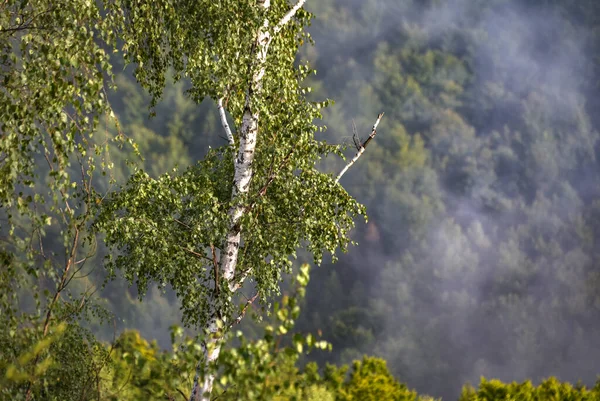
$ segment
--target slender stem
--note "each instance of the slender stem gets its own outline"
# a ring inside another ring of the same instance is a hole
[[[365,151],[369,143],[375,136],[377,132],[377,128],[384,114],[383,112],[378,115],[378,117],[376,121],[372,128],[371,134],[369,136],[360,147],[360,148],[354,158],[350,160],[338,175],[335,180],[336,183],[338,183],[342,177],[347,171],[362,155]]]
[[[218,297],[219,295],[219,269],[215,248],[214,246],[211,242],[210,246],[212,253],[213,262],[214,270],[215,290],[215,296]]]
[[[71,247],[70,254],[64,269],[59,283],[54,294],[53,298],[47,308],[47,311],[43,327],[43,339],[48,333],[52,314],[54,307],[66,285],[68,274],[71,267],[75,262],[79,237],[79,228],[76,227],[73,242]],[[33,379],[28,382],[26,393],[26,401],[30,401],[32,396],[32,391]],[[35,367],[39,360],[39,354],[37,354],[33,362],[33,366]]]
[[[249,299],[247,301],[244,307],[237,318],[231,323],[229,327],[233,327],[234,325],[239,324],[244,317],[247,311],[247,310],[253,303],[257,298],[259,294],[257,293]]]
[[[229,141],[230,145],[235,145],[235,143],[234,138],[228,123],[225,111],[223,104],[223,98],[219,98],[217,102],[218,108],[219,113],[222,125],[226,133],[228,141]]]

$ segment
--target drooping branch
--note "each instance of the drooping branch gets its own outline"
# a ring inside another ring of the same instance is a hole
[[[277,24],[274,29],[274,34],[277,34],[291,19],[301,7],[305,4],[306,0],[298,0],[298,2],[294,5],[290,11],[287,12]]]
[[[230,145],[234,145],[235,143],[231,130],[227,121],[225,110],[223,104],[223,98],[219,98],[217,102],[218,108],[219,113],[222,125],[225,131]]]
[[[21,31],[34,30],[44,30],[48,31],[54,29],[54,27],[41,26],[33,25],[38,18],[45,14],[49,14],[56,9],[52,7],[48,9],[31,16],[28,20],[25,20],[26,16],[23,14],[17,16],[22,22],[14,26],[0,28],[0,35],[6,34],[10,34]]]
[[[375,136],[377,132],[377,128],[384,114],[383,112],[378,115],[378,117],[376,121],[372,128],[371,134],[369,136],[360,146],[357,153],[346,165],[338,175],[335,180],[336,183],[338,183],[342,177],[347,171],[362,155],[365,151],[369,143]]]

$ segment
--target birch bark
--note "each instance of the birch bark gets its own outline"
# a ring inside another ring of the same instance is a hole
[[[219,98],[217,104],[220,117],[222,125],[226,133],[228,141],[231,146],[235,145],[235,141],[232,133],[228,123],[225,111],[223,104],[223,98]]]
[[[260,113],[256,104],[261,95],[262,81],[266,71],[266,63],[268,51],[272,38],[272,34],[269,29],[269,21],[266,17],[262,26],[257,33],[257,37],[253,48],[255,52],[253,64],[251,68],[251,82],[247,89],[242,124],[239,131],[239,145],[237,155],[234,161],[234,182],[231,196],[232,206],[228,212],[229,220],[229,228],[224,243],[225,247],[220,260],[221,280],[227,284],[229,290],[232,294],[240,287],[241,283],[251,271],[246,271],[243,276],[234,279],[237,263],[242,231],[240,220],[244,212],[244,206],[239,199],[248,192],[253,176],[252,165],[255,153],[259,128]],[[216,312],[218,299],[214,295],[208,304],[213,312],[207,326],[208,335],[203,345],[204,353],[204,368],[208,368],[219,356],[222,337],[222,333],[219,332],[218,319]],[[209,401],[215,376],[211,373],[205,374],[201,384],[200,379],[202,367],[199,363],[196,373],[190,401]],[[294,6],[274,27],[273,34],[279,32],[302,6],[307,0],[299,0]],[[262,7],[266,15],[270,7],[270,0],[259,0],[257,7]],[[222,101],[219,101],[219,112],[224,116]],[[225,127],[230,143],[232,138],[227,126]]]

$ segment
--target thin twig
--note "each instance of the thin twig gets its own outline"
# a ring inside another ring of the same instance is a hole
[[[24,30],[53,30],[53,27],[37,26],[31,26],[35,19],[45,14],[52,12],[55,8],[53,7],[46,10],[42,11],[37,14],[33,15],[28,21],[24,21],[16,26],[5,28],[0,29],[0,34],[17,32]],[[7,2],[5,0],[5,5]]]
[[[353,130],[353,141],[357,151],[360,151],[361,145],[361,141],[358,135],[355,122],[353,118],[352,122]]]
[[[273,171],[273,160],[270,168],[270,172],[267,181],[263,186],[258,192],[259,197],[260,196],[264,196],[266,193],[268,186],[273,182],[276,177],[276,173],[274,172]],[[279,171],[285,167],[294,151],[295,150],[291,149],[286,156],[282,161],[279,166],[277,170],[278,171]],[[248,206],[247,210],[253,209],[254,203],[249,207]]]
[[[227,394],[228,390],[235,387],[235,385],[232,385],[232,386],[226,389],[220,394],[214,397],[211,401],[215,401],[225,394],[226,392]]]
[[[82,264],[74,271],[68,279],[64,286],[66,288],[79,272],[85,267],[85,263],[88,259],[89,257],[86,256],[83,260]],[[77,279],[83,278],[89,275],[89,273],[87,274],[76,278],[79,278]],[[73,263],[73,267],[74,266],[78,263]]]
[[[206,256],[202,254],[189,249],[184,247],[180,246],[180,248],[200,258],[208,260],[212,262],[212,260]]]
[[[249,306],[253,304],[253,303],[256,299],[258,297],[259,293],[257,292],[252,298],[248,299],[244,307],[237,318],[230,324],[230,328],[237,324],[239,324],[245,315]]]
[[[173,217],[173,220],[178,223],[182,225],[191,230],[192,228],[190,226],[185,223],[184,223],[176,218]]]
[[[336,183],[338,183],[342,177],[351,166],[361,157],[369,143],[375,136],[377,132],[377,128],[384,114],[383,112],[379,114],[377,119],[368,138],[360,146],[360,148],[357,153],[352,160],[348,163],[346,165],[338,175],[335,180]]]
[[[181,389],[177,388],[176,389],[179,393],[184,399],[185,400],[187,401],[189,397],[185,395],[185,394]]]
[[[215,283],[215,293],[218,298],[219,295],[219,277],[218,273],[219,269],[216,254],[214,245],[211,242],[210,246],[212,254],[213,260],[214,271]]]

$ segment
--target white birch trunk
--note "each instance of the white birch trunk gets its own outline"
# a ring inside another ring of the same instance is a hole
[[[237,157],[234,162],[234,183],[232,191],[232,197],[233,205],[228,212],[230,220],[224,251],[221,255],[221,262],[222,279],[228,283],[230,291],[234,292],[237,288],[234,278],[241,236],[241,229],[239,222],[244,210],[244,205],[236,203],[237,199],[248,192],[253,175],[252,164],[254,158],[258,134],[259,114],[258,110],[255,106],[256,97],[260,97],[260,93],[262,89],[262,79],[266,70],[266,61],[268,49],[271,41],[271,35],[268,29],[269,22],[266,18],[259,32],[256,42],[256,66],[253,72],[251,85],[246,95],[244,113],[240,133],[240,140]],[[260,5],[266,9],[270,8],[270,0],[266,0]]]
[[[255,105],[256,99],[261,96],[262,80],[266,71],[266,62],[268,50],[273,36],[269,31],[269,21],[265,19],[262,27],[258,33],[256,43],[255,65],[253,69],[251,84],[247,91],[243,118],[240,130],[240,140],[237,155],[234,161],[234,183],[231,197],[233,204],[228,213],[229,219],[229,229],[226,236],[224,252],[221,252],[220,268],[221,274],[220,279],[226,282],[231,293],[236,292],[250,271],[246,271],[241,277],[235,277],[241,234],[240,220],[244,212],[244,205],[236,202],[240,197],[248,192],[253,175],[252,165],[256,148],[260,116]],[[204,367],[200,362],[197,368],[191,395],[189,401],[209,401],[215,377],[212,373],[205,374],[201,383],[200,381],[202,370],[217,360],[220,352],[222,334],[217,323],[217,298],[213,295],[208,305],[213,314],[206,325],[207,337],[203,345],[204,357]],[[371,134],[363,144],[356,155],[343,169],[336,178],[337,183],[344,174],[360,157],[364,152],[368,143],[375,137],[377,127],[384,113],[380,113],[373,127]],[[307,0],[299,0],[294,6],[273,28],[273,34],[277,34],[291,19]],[[218,104],[221,121],[226,132],[230,144],[234,144],[233,138],[226,119],[222,99],[219,99]],[[267,10],[270,6],[270,0],[259,0],[259,6]]]
[[[268,29],[269,21],[265,19],[262,27],[258,33],[255,45],[256,52],[251,84],[247,91],[243,118],[241,127],[239,131],[240,139],[237,156],[234,162],[234,183],[232,191],[232,206],[229,211],[229,228],[225,240],[225,247],[220,260],[221,279],[226,282],[231,292],[235,292],[239,288],[234,279],[241,237],[241,228],[239,223],[244,211],[244,205],[236,203],[239,197],[247,193],[249,189],[253,175],[252,164],[254,158],[258,134],[259,114],[258,109],[255,105],[256,98],[261,96],[262,82],[266,69],[266,62],[268,50],[271,40],[271,34]],[[222,336],[217,325],[217,316],[215,315],[217,299],[213,297],[210,301],[209,306],[214,313],[207,324],[208,333],[204,347],[204,367],[205,369],[219,357]],[[194,381],[190,401],[210,401],[210,394],[213,388],[214,374],[210,373],[205,374],[202,383],[200,383],[200,375],[202,368],[199,363]],[[257,5],[268,11],[270,4],[270,0],[264,0]],[[219,111],[222,112],[222,103]]]

